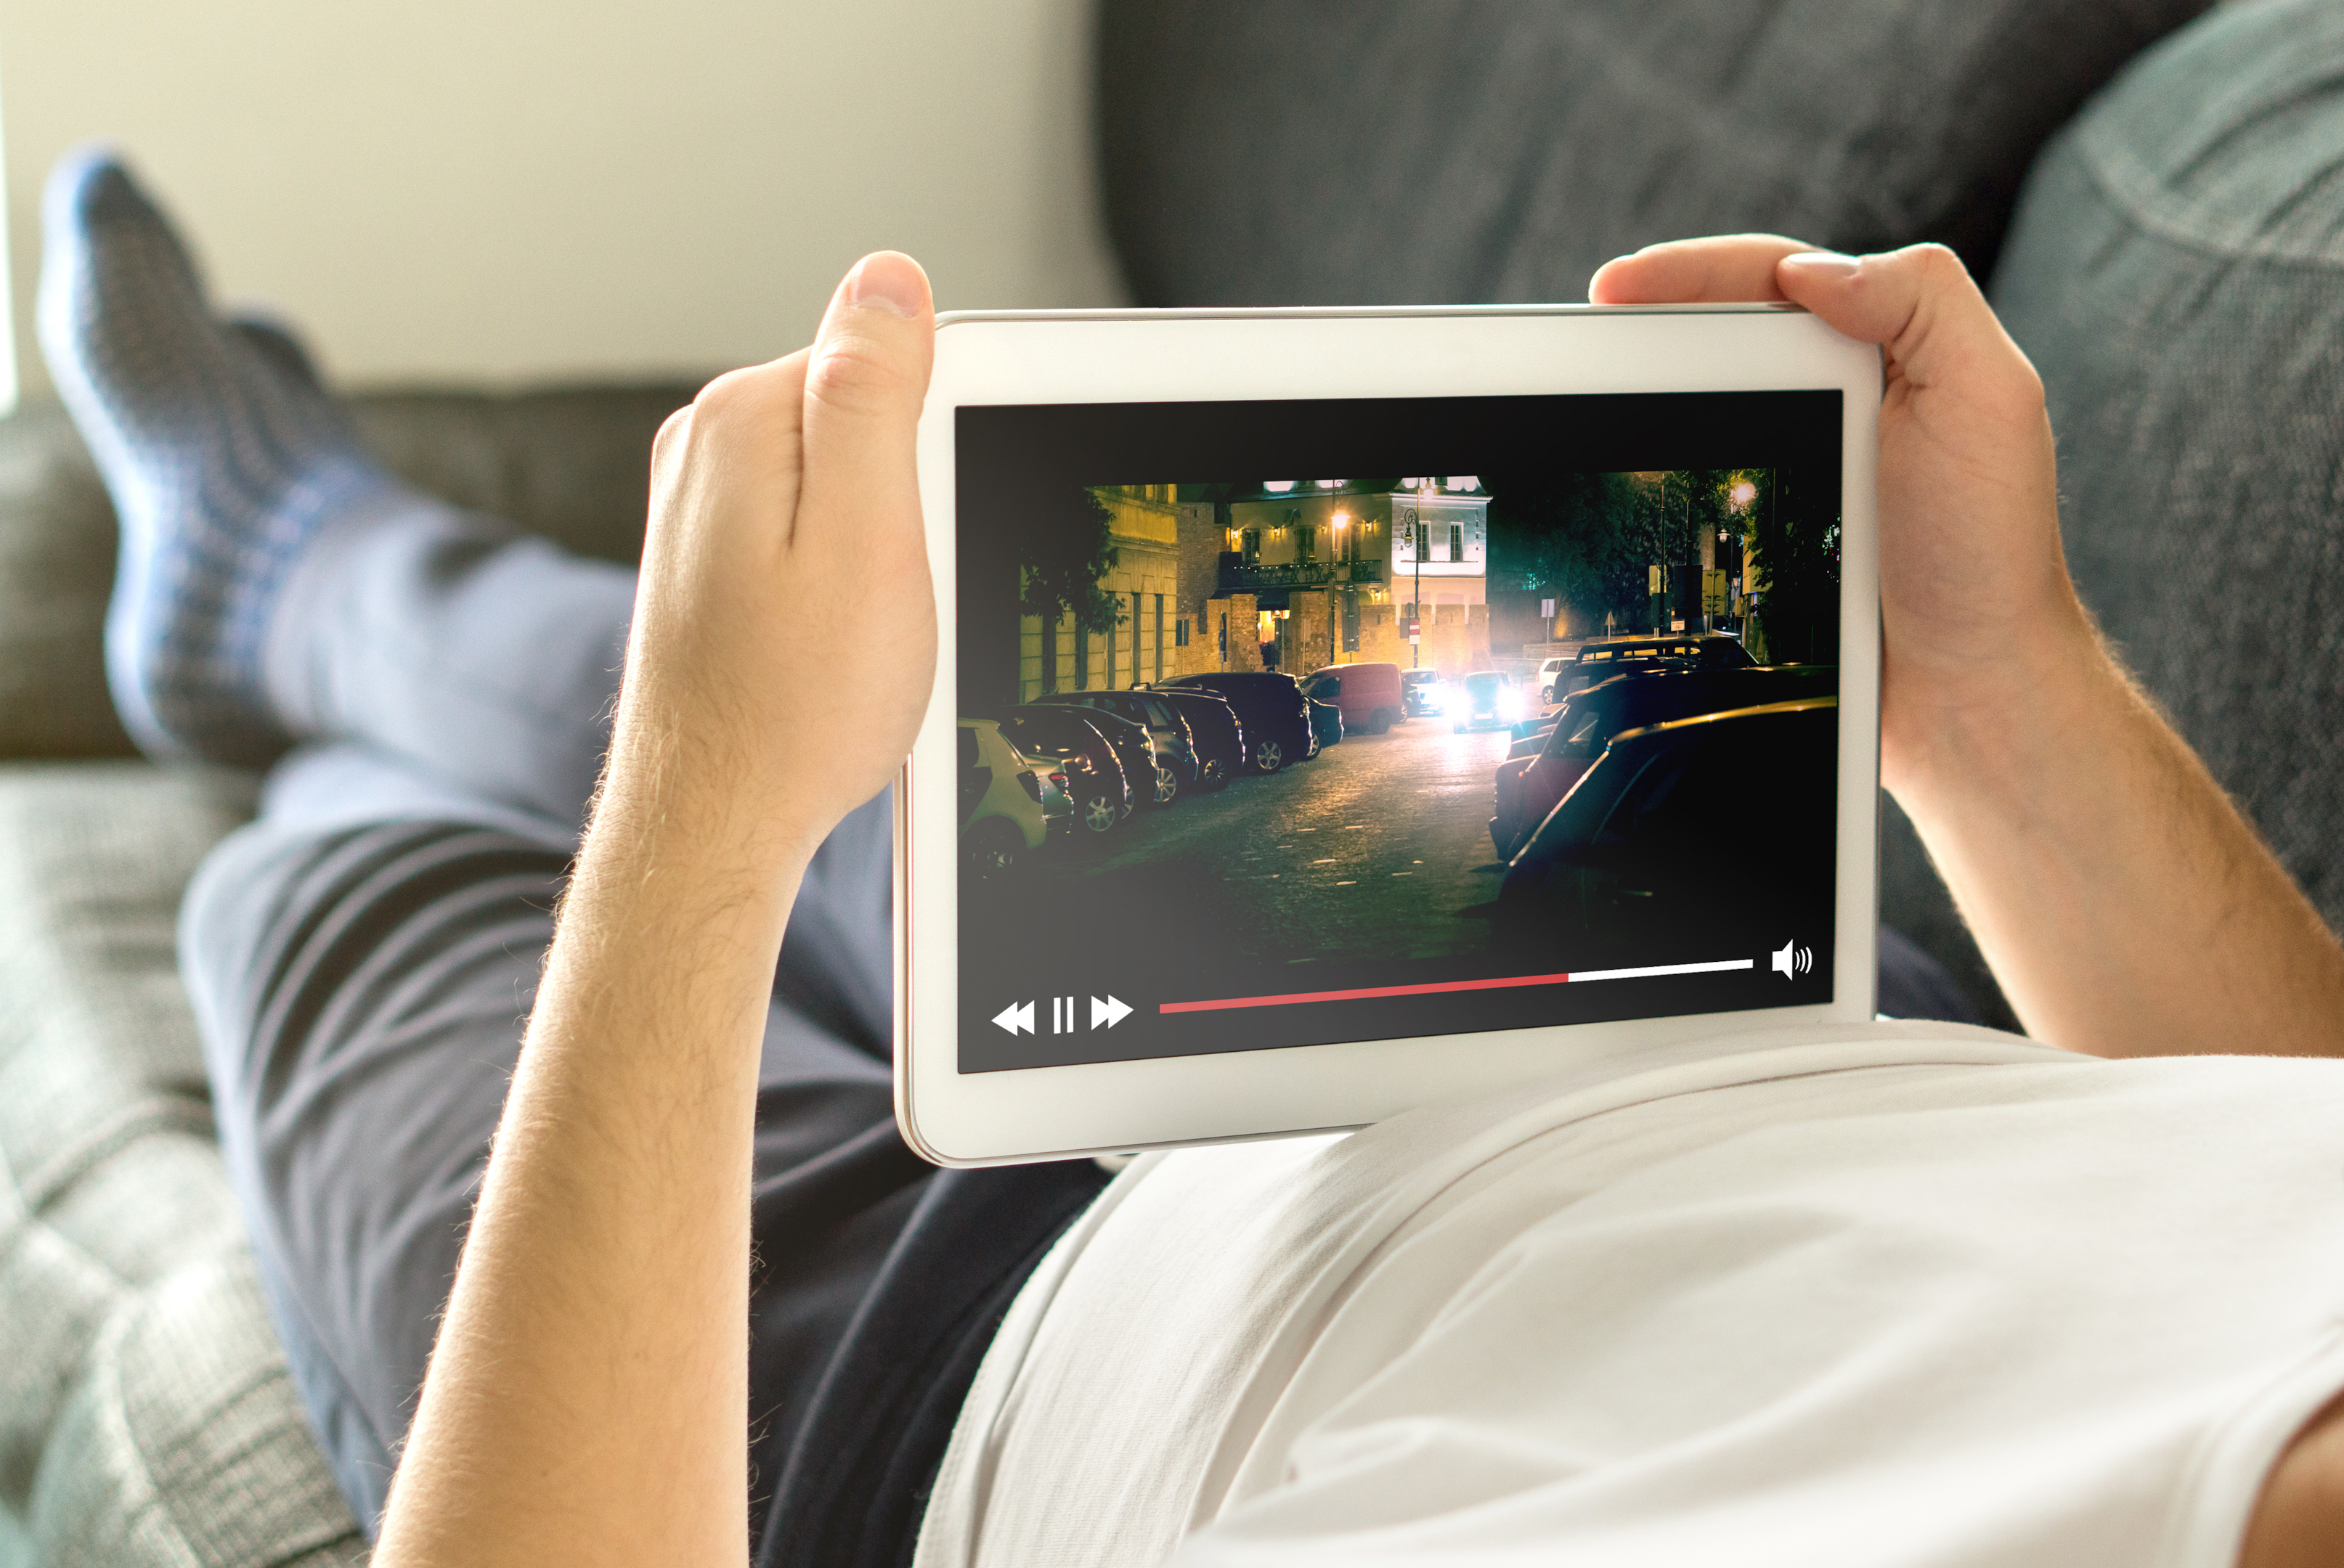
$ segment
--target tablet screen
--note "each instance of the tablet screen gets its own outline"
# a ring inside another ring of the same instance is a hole
[[[1841,393],[1778,392],[967,407],[956,410],[960,1071],[966,1072],[1814,1004],[1832,1000],[1840,627]]]

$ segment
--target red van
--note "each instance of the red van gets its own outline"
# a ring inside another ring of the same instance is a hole
[[[1357,663],[1330,666],[1316,670],[1303,684],[1303,690],[1316,700],[1331,704],[1340,709],[1346,733],[1384,734],[1394,723],[1404,722],[1407,716],[1398,665],[1390,663]]]

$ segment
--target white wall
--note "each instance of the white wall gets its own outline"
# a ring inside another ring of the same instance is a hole
[[[511,382],[718,368],[783,353],[806,339],[842,271],[863,251],[892,246],[924,260],[942,307],[1116,304],[1122,288],[1103,236],[1089,139],[1090,0],[0,0],[0,96],[18,358],[27,391],[45,385],[27,314],[37,269],[39,184],[56,155],[80,139],[100,136],[123,147],[192,236],[218,295],[272,303],[303,327],[336,379],[359,384],[438,378]]]

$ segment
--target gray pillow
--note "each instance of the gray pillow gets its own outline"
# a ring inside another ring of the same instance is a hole
[[[2265,0],[2223,7],[2138,61],[2048,149],[2029,181],[1995,284],[2004,320],[2042,373],[2060,447],[2063,525],[2070,565],[2083,596],[2180,729],[2256,821],[2332,925],[2344,920],[2344,10],[2329,0]]]
[[[1589,274],[1606,258],[1659,238],[1769,228],[1852,249],[1935,239],[1953,245],[1982,276],[1991,265],[2025,167],[2045,138],[2134,53],[2205,8],[2203,0],[1106,0],[1101,44],[1100,119],[1112,230],[1137,296],[1157,306],[1582,300]]]

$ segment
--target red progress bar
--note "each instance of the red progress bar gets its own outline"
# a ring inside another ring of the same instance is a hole
[[[1651,966],[1524,976],[1165,1003],[1159,1005],[1159,1013],[1166,1014],[1562,984],[1571,983],[1754,970],[1754,959]]]

